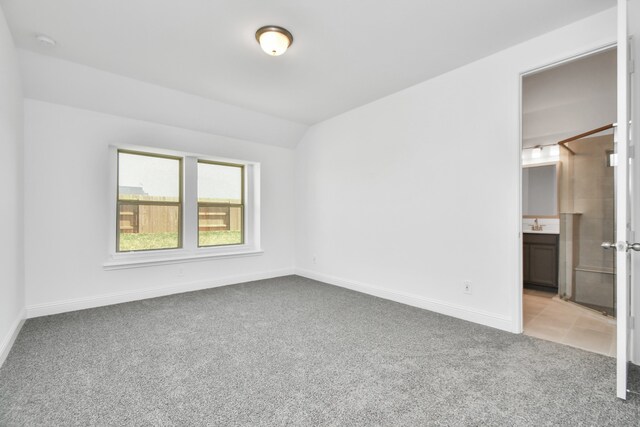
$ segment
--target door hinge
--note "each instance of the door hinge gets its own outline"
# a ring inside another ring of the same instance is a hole
[[[635,318],[634,316],[630,316],[628,320],[628,328],[634,330],[635,328]]]
[[[627,154],[629,158],[634,158],[635,156],[635,147],[633,146],[628,146],[628,152]]]
[[[633,74],[635,70],[635,61],[633,60],[629,60],[628,65],[628,72],[629,74]]]

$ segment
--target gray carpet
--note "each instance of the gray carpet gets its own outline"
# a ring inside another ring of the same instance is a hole
[[[601,425],[634,426],[640,425],[640,401],[635,396],[627,403],[614,398],[615,359],[528,337],[504,332],[294,276],[280,278],[27,320],[0,374],[0,426],[129,425],[180,426],[191,425],[508,425]]]

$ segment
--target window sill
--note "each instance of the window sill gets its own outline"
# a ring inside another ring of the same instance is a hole
[[[106,261],[103,265],[103,270],[113,270],[135,268],[190,262],[204,261],[213,259],[242,257],[259,255],[264,252],[260,249],[241,249],[234,251],[222,251],[197,253],[178,251],[172,251],[171,253],[153,254],[148,253],[144,254],[119,254],[112,256],[110,260]]]

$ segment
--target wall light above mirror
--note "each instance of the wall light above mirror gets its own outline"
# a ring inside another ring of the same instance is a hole
[[[541,164],[552,162],[556,162],[560,160],[560,146],[553,144],[555,145],[539,146],[541,147],[524,148],[522,151],[522,165],[524,166],[528,165]]]

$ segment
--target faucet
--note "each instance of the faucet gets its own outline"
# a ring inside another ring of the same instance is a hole
[[[535,217],[534,222],[531,226],[531,230],[534,231],[543,231],[543,229],[544,225],[540,224],[539,223],[537,217],[536,219]]]

